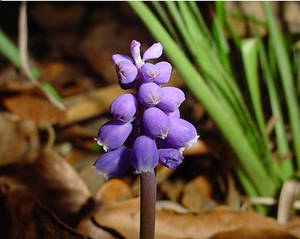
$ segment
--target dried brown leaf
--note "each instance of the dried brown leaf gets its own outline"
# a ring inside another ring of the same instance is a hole
[[[8,194],[5,201],[5,205],[9,213],[9,217],[7,219],[11,225],[10,235],[9,238],[12,239],[22,238],[27,239],[39,238],[48,239],[58,238],[71,239],[84,239],[84,237],[75,231],[71,228],[64,224],[54,215],[49,211],[42,206],[37,200],[25,191],[20,190]],[[2,228],[0,231],[4,231],[8,228]]]
[[[38,124],[45,123],[43,122],[54,124],[52,123],[57,123],[61,122],[64,116],[64,112],[60,110],[47,101],[39,97],[27,95],[19,95],[12,97],[8,97],[3,100],[4,105],[11,113],[15,114],[21,118],[27,120],[31,120]]]
[[[216,236],[233,232],[241,232],[241,238],[244,238],[242,232],[249,231],[253,237],[254,238],[263,238],[261,233],[269,232],[265,235],[278,235],[283,236],[280,238],[294,238],[287,230],[276,222],[273,218],[269,218],[258,215],[253,212],[244,212],[242,213],[236,212],[224,207],[219,207],[207,212],[196,214],[181,214],[168,210],[156,211],[156,239],[188,238],[201,239],[210,238]],[[129,200],[104,207],[98,212],[94,216],[95,221],[100,225],[114,230],[126,238],[135,239],[133,238],[138,238],[139,228],[139,198],[135,198]]]
[[[31,121],[26,120],[24,121],[19,121],[15,119],[10,115],[6,114],[0,114],[0,159],[0,166],[16,163],[20,165],[33,162],[37,157],[39,153],[40,147],[38,132],[36,125]]]
[[[75,216],[87,202],[90,197],[90,193],[87,187],[73,167],[68,164],[65,159],[60,156],[56,153],[50,150],[44,150],[41,154],[39,158],[32,167],[28,168],[23,172],[24,178],[31,189],[45,204],[49,208],[62,219],[69,220],[71,217],[72,223],[78,219]]]

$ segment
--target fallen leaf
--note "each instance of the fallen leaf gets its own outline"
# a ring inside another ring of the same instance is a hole
[[[275,219],[261,216],[253,212],[236,212],[224,207],[218,207],[208,212],[198,213],[188,213],[182,214],[169,210],[156,211],[156,226],[155,239],[162,239],[184,238],[197,239],[207,239],[216,236],[233,232],[239,232],[251,231],[251,235],[259,235],[261,236],[256,238],[262,238],[262,232],[269,232],[265,235],[278,235],[283,236],[280,238],[295,238],[282,226],[277,223]],[[134,239],[139,237],[139,198],[134,198],[125,201],[106,206],[104,204],[102,207],[94,216],[94,220],[103,227],[109,228],[126,238]],[[243,234],[238,238],[243,238]]]
[[[23,121],[17,120],[14,116],[7,114],[0,114],[0,159],[0,166],[15,164],[22,165],[33,162],[37,157],[39,153],[40,147],[38,132],[36,125],[31,121],[27,120]]]
[[[61,111],[46,100],[39,97],[28,95],[23,94],[11,97],[7,97],[3,99],[4,106],[12,113],[20,117],[20,119],[31,120],[38,124],[41,124],[45,122],[52,124],[61,122],[64,116],[63,110]]]
[[[27,168],[22,171],[23,175],[23,178],[32,191],[41,199],[41,201],[65,222],[71,219],[71,223],[76,223],[76,216],[88,201],[90,197],[90,193],[87,187],[74,168],[67,163],[65,159],[53,151],[45,149],[40,156],[32,166]]]
[[[103,206],[103,204],[107,205],[116,203],[128,198],[132,195],[132,193],[131,189],[126,183],[119,179],[112,179],[105,183],[99,191],[95,196],[95,198],[99,199],[99,200]]]

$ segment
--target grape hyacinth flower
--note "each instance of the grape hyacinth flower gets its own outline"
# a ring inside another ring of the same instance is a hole
[[[94,167],[107,178],[118,177],[122,175],[128,168],[130,164],[135,168],[136,173],[141,174],[141,230],[140,234],[142,239],[150,239],[154,238],[154,226],[156,187],[154,169],[160,162],[163,166],[174,169],[183,162],[183,158],[182,153],[184,149],[189,148],[193,143],[197,141],[198,136],[195,127],[190,123],[180,118],[180,114],[179,107],[185,99],[184,92],[176,87],[165,87],[161,85],[168,83],[171,75],[172,67],[170,63],[164,61],[156,63],[146,61],[159,58],[162,54],[163,48],[160,43],[155,43],[144,52],[142,57],[140,49],[141,44],[137,41],[133,40],[130,46],[130,50],[131,56],[116,54],[112,56],[112,60],[115,65],[120,86],[124,89],[136,88],[137,94],[126,93],[116,98],[111,104],[110,111],[113,119],[102,126],[99,131],[96,139],[98,144],[101,145],[106,152],[94,163]]]

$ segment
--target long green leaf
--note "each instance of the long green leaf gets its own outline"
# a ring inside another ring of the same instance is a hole
[[[259,56],[263,75],[266,83],[271,105],[272,113],[276,118],[275,129],[276,140],[276,144],[278,148],[279,156],[279,163],[282,168],[284,174],[286,179],[290,177],[293,173],[293,165],[291,159],[287,156],[290,152],[289,149],[284,122],[278,93],[276,89],[274,80],[269,65],[264,47],[262,42],[260,41],[258,45]]]
[[[257,55],[257,39],[253,38],[251,39],[247,39],[242,41],[242,48],[241,46],[242,55],[246,76],[248,86],[254,112],[263,141],[264,145],[264,157],[265,157],[271,172],[274,170],[277,175],[284,179],[278,166],[272,158],[271,155],[270,146],[269,148],[270,143],[267,135],[265,122],[260,93],[260,89],[258,76]]]
[[[286,98],[289,117],[293,139],[293,143],[295,155],[297,163],[298,169],[300,168],[300,117],[299,106],[296,95],[296,90],[292,73],[291,66],[289,58],[283,39],[283,37],[276,22],[276,20],[272,12],[269,2],[262,2],[267,21],[268,27],[270,33],[272,45],[274,46],[274,51],[276,55],[277,64],[279,69],[285,97]]]

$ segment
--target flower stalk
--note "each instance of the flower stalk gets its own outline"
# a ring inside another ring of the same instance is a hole
[[[156,193],[156,180],[155,173],[153,172],[143,172],[140,176],[141,195],[140,206],[140,239],[154,239],[155,231],[155,215]]]

